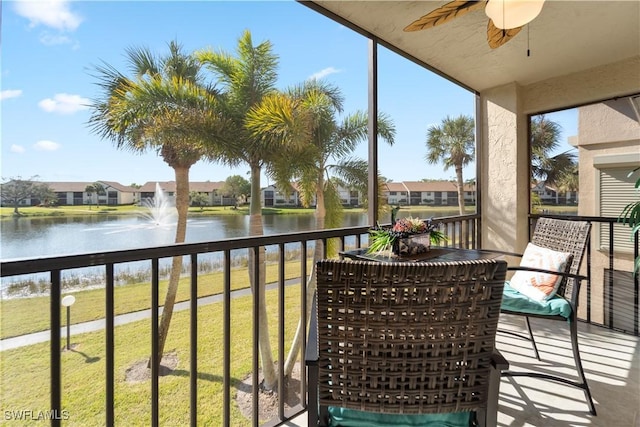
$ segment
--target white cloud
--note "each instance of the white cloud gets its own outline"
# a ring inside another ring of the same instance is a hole
[[[0,93],[0,100],[2,100],[19,97],[22,95],[22,90],[2,90]]]
[[[40,37],[40,42],[45,45],[48,46],[67,44],[73,43],[73,40],[68,37],[64,35],[58,34],[53,34],[43,33]]]
[[[313,74],[308,78],[311,80],[315,80],[313,79],[319,80],[329,75],[342,72],[340,70],[333,67],[329,67]]]
[[[22,146],[14,144],[12,144],[10,148],[10,151],[16,153],[23,153],[25,152],[25,148]]]
[[[62,114],[72,114],[81,110],[87,109],[90,102],[91,101],[78,95],[74,95],[63,93],[54,95],[53,99],[49,98],[43,100],[38,103],[38,106],[46,112],[52,112]]]
[[[75,31],[82,21],[82,17],[71,10],[70,6],[71,2],[64,0],[50,0],[46,1],[30,0],[20,0],[15,3],[15,12],[28,19],[32,28],[41,25],[61,31]]]
[[[40,140],[34,144],[34,148],[39,151],[54,151],[58,150],[61,146],[61,145],[55,142],[47,140]]]

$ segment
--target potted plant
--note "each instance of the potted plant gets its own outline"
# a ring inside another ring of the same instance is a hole
[[[392,226],[388,227],[377,226],[369,230],[369,242],[368,253],[377,253],[389,251],[398,256],[414,255],[426,252],[430,249],[431,244],[439,244],[440,242],[448,240],[444,233],[439,229],[441,224],[431,219],[422,220],[418,218],[406,217],[395,221]]]

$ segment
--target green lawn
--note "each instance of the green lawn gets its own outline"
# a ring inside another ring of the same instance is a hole
[[[69,420],[62,423],[69,426],[104,426],[105,367],[104,332],[100,332],[72,336],[73,351],[62,351],[62,409],[68,412]],[[150,322],[146,320],[115,327],[115,421],[117,425],[136,426],[150,425],[150,380],[130,384],[125,381],[126,370],[137,362],[146,360],[150,353]],[[37,411],[50,409],[49,366],[49,342],[2,352],[0,391],[2,411],[26,409]],[[222,375],[223,363],[222,303],[203,306],[198,309],[198,425],[222,425]],[[188,425],[189,415],[189,381],[191,374],[189,360],[189,311],[174,312],[165,352],[175,352],[179,364],[171,374],[160,378],[160,425]],[[231,356],[232,398],[243,379],[251,373],[252,324],[251,319],[252,297],[235,298],[231,304]],[[290,345],[298,319],[300,287],[294,286],[286,289],[285,342]],[[272,347],[277,354],[276,328],[277,324],[277,292],[269,291],[267,295],[270,320]],[[236,405],[232,403],[231,426],[250,425],[249,421],[241,414]],[[10,421],[5,425],[18,426],[20,422]],[[44,307],[33,312],[48,310]]]
[[[22,207],[18,209],[21,217],[59,217],[95,215],[136,215],[137,213],[145,210],[145,208],[132,205],[124,206],[102,206],[98,207],[80,206],[40,207]],[[189,216],[227,215],[248,215],[249,211],[248,206],[237,208],[215,206],[217,207],[189,207]],[[314,212],[314,209],[294,208],[263,208],[262,213],[266,215],[279,214],[310,214]],[[10,207],[0,207],[0,218],[5,219],[14,218],[14,210]]]
[[[8,299],[0,301],[0,310],[2,321],[0,325],[0,338],[4,339],[49,329],[49,296]],[[71,323],[74,324],[104,318],[105,314],[105,289],[93,289],[82,291],[73,291],[76,301],[71,310]],[[150,283],[139,283],[115,287],[115,315],[144,310],[150,308]],[[198,291],[199,297],[223,293],[223,276],[221,272],[198,275],[199,282]],[[240,289],[249,287],[249,278],[246,268],[232,269],[231,276],[231,284],[232,290]],[[181,279],[177,295],[176,302],[189,300],[190,296],[189,278],[185,277]],[[300,266],[299,261],[285,263],[285,279],[300,277]],[[266,276],[267,283],[278,281],[278,274],[277,265],[267,265]],[[167,281],[163,279],[160,283],[159,295],[163,303],[167,288]],[[66,326],[66,316],[63,316],[62,323]]]

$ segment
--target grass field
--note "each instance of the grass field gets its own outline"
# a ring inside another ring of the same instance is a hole
[[[19,208],[19,217],[56,217],[96,215],[135,215],[146,210],[141,206],[127,205],[125,206],[102,206],[98,207],[80,206],[38,207],[23,207]],[[241,207],[237,209],[230,207],[217,207],[189,207],[189,216],[212,215],[249,215],[248,207]],[[314,212],[314,209],[294,208],[263,208],[262,213],[266,215],[275,214],[309,214]],[[0,217],[3,219],[15,218],[14,209],[10,207],[0,207]]]
[[[20,207],[19,212],[21,217],[57,217],[91,215],[135,215],[145,210],[138,206],[128,205],[126,206],[103,206],[99,207],[77,206],[43,207]],[[248,205],[236,209],[230,207],[189,207],[189,216],[228,215],[249,215]],[[262,208],[262,214],[267,215],[300,214],[310,214],[314,213],[314,208]],[[450,212],[457,208],[454,206],[402,206],[401,215],[408,215],[412,212],[428,210],[435,213],[442,212]],[[536,212],[544,211],[552,214],[559,212],[563,213],[572,212],[577,213],[577,206],[565,206],[543,205],[536,208]],[[15,218],[13,208],[7,207],[0,207],[0,219],[6,219]],[[362,208],[347,208],[346,212],[367,212]],[[475,206],[470,206],[465,210],[469,213],[475,213]]]
[[[222,425],[223,358],[222,303],[203,306],[198,309],[198,372],[191,372],[189,361],[189,311],[175,312],[165,349],[177,357],[178,364],[170,374],[160,378],[160,425],[175,426],[189,424],[189,383],[191,375],[197,375],[198,412],[198,425]],[[63,425],[88,427],[105,425],[105,334],[101,331],[72,337],[72,350],[61,353],[62,377],[62,408],[70,418]],[[137,426],[150,425],[150,413],[151,381],[129,382],[125,380],[127,369],[137,363],[148,359],[151,347],[150,321],[146,320],[115,327],[115,425]],[[1,352],[0,389],[2,411],[21,410],[45,411],[50,407],[49,368],[49,342]],[[251,319],[252,303],[251,296],[231,300],[231,367],[232,399],[242,385],[242,380],[252,372],[252,335],[253,325]],[[299,316],[299,286],[287,287],[285,298],[285,330],[287,350],[291,342]],[[271,329],[275,332],[277,324],[277,292],[268,290],[267,297]],[[232,401],[231,426],[251,425]],[[278,358],[276,334],[272,332],[271,337],[274,358]],[[0,420],[0,425],[30,425],[14,421]]]
[[[0,301],[0,311],[2,319],[0,326],[0,338],[3,339],[46,330],[50,328],[49,311],[49,296],[38,296],[36,297],[7,299]],[[71,292],[77,298],[72,308],[71,324],[75,324],[99,319],[104,317],[105,298],[105,289],[92,289]],[[150,309],[150,283],[137,283],[116,287],[114,292],[116,304],[115,309],[116,315]],[[223,272],[218,272],[198,275],[198,297],[220,294],[223,290]],[[242,289],[250,287],[248,273],[246,268],[238,268],[231,271],[231,284],[232,290]],[[180,282],[176,302],[189,300],[190,296],[189,277],[183,277]],[[299,277],[300,265],[298,261],[285,263],[285,279]],[[278,281],[278,274],[277,265],[267,265],[266,276],[267,283],[272,283]],[[163,279],[160,283],[159,293],[162,304],[167,288],[167,281]],[[62,324],[66,326],[66,318],[62,318]]]

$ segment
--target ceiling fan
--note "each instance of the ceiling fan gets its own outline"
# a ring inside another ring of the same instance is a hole
[[[519,33],[523,26],[532,21],[541,12],[544,0],[487,0],[473,1],[455,0],[436,9],[416,20],[403,29],[407,32],[418,31],[448,22],[469,12],[484,8],[489,19],[487,27],[487,39],[489,46],[493,49],[500,47]]]

